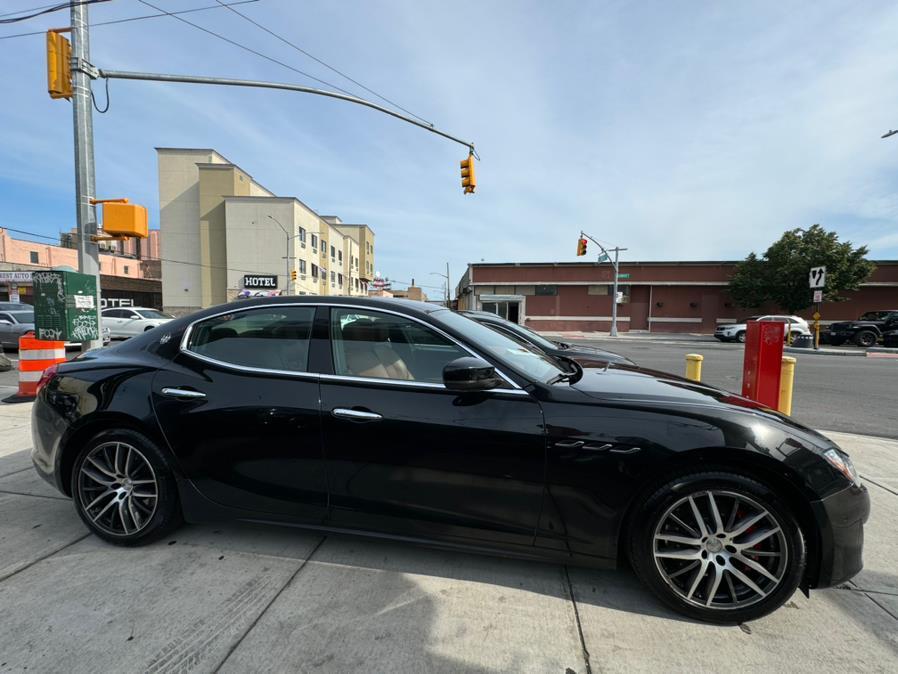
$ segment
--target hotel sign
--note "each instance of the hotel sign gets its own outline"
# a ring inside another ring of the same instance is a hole
[[[276,275],[244,275],[243,280],[243,284],[244,288],[255,288],[276,289],[278,286]]]

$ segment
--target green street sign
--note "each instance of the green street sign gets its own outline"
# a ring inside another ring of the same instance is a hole
[[[628,273],[621,273],[617,275],[618,280],[619,279],[628,279],[630,278],[630,274]]]

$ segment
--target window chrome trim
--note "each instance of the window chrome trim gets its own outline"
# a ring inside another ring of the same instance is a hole
[[[304,371],[273,370],[239,365],[218,360],[192,351],[187,347],[194,328],[198,324],[221,316],[248,311],[273,307],[326,307],[331,309],[338,308],[385,313],[401,317],[418,323],[438,333],[473,356],[489,362],[487,358],[443,330],[439,327],[413,316],[395,310],[351,304],[336,304],[328,302],[293,302],[266,304],[233,308],[197,319],[189,324],[185,329],[179,344],[179,352],[213,364],[242,371],[269,374],[321,378],[335,378],[365,382],[398,383],[405,385],[445,388],[444,384],[435,384],[427,382],[412,382],[401,380],[356,377],[345,375],[334,375]],[[486,390],[496,392],[529,394],[510,377],[496,366],[495,372],[513,388],[499,388]],[[333,341],[329,334],[328,341],[333,348]]]
[[[440,383],[393,379],[374,377],[362,377],[350,375],[320,374],[318,378],[322,381],[340,381],[358,383],[378,384],[385,385],[394,385],[432,390],[439,390],[448,391],[445,385]],[[527,391],[521,389],[499,388],[481,390],[476,393],[499,393],[515,395],[530,395]]]

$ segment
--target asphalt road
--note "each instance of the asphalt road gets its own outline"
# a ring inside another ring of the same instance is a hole
[[[894,438],[898,438],[898,359],[882,359],[789,353],[797,358],[792,416],[799,422],[814,428]],[[698,353],[704,355],[702,381],[737,393],[741,392],[741,375],[744,350],[743,345],[712,342],[668,342],[607,339],[586,342],[627,356],[642,366],[683,375],[685,368],[685,354]]]

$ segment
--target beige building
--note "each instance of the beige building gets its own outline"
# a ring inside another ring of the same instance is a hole
[[[279,197],[254,180],[249,174],[212,149],[158,148],[163,303],[165,310],[180,314],[232,300],[248,293],[263,292],[303,295],[366,295],[374,268],[374,232],[366,225],[346,225],[337,216],[321,216],[294,197]]]

